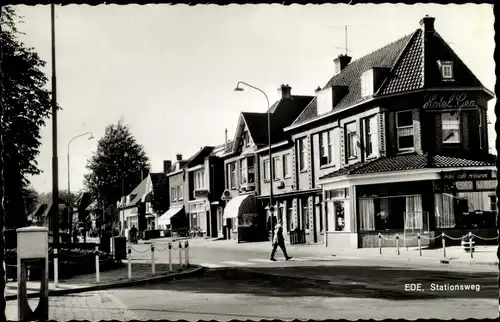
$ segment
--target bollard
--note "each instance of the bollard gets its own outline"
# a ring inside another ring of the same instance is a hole
[[[151,244],[151,252],[152,268],[152,275],[155,275],[155,253],[154,244]]]
[[[379,232],[378,237],[379,253],[380,254],[382,254],[382,246],[381,239],[381,235]]]
[[[473,259],[473,251],[474,253],[473,246],[473,241],[472,234],[473,233],[469,232],[469,244],[471,259]]]
[[[441,236],[442,238],[443,253],[443,257],[446,258],[446,248],[445,235],[443,232]]]
[[[420,233],[417,233],[417,238],[419,251],[419,255],[422,256],[421,241],[420,237]]]
[[[189,249],[188,245],[189,247],[188,241],[185,241],[184,250],[185,248],[185,267],[188,267],[189,263]]]
[[[99,259],[99,250],[97,245],[95,248],[95,259],[96,277],[96,283],[99,283],[100,281],[100,276]]]
[[[182,261],[182,244],[179,240],[179,246],[178,244],[179,252],[179,260],[180,268],[184,267],[183,266]]]
[[[56,248],[55,247],[53,251],[54,259],[54,273],[53,271],[54,279],[54,287],[57,288],[58,288],[58,249]]]
[[[396,234],[396,240],[397,254],[400,255],[399,240],[399,236],[400,235]]]
[[[131,258],[131,248],[129,245],[128,250],[128,279],[131,280],[132,276]]]
[[[168,249],[169,249],[168,253],[169,263],[169,272],[172,272],[172,245],[170,241],[168,244]]]

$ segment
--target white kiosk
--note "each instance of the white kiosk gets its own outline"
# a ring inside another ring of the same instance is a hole
[[[45,227],[24,227],[17,229],[17,269],[18,291],[18,319],[21,321],[48,320],[48,293],[49,289],[48,278],[49,268],[48,245],[48,229]],[[27,296],[26,277],[26,263],[36,263],[39,268],[41,273],[40,280],[40,289],[39,302],[37,307],[34,311],[30,308]]]

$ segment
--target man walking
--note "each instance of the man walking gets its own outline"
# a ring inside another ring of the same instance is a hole
[[[273,261],[277,261],[274,257],[278,246],[280,247],[284,255],[286,260],[290,260],[292,257],[288,255],[285,246],[284,238],[283,233],[283,228],[281,225],[281,220],[278,220],[275,229],[273,243],[273,247],[270,260]]]

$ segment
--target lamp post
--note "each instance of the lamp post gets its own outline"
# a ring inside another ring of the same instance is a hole
[[[269,210],[271,217],[271,243],[273,243],[274,235],[274,228],[273,224],[274,220],[273,221],[274,216],[273,195],[273,166],[272,162],[271,141],[271,114],[269,101],[268,97],[264,91],[254,86],[242,81],[238,81],[235,91],[241,91],[245,90],[239,85],[244,85],[258,91],[264,95],[266,99],[267,103],[268,132],[268,146],[269,168],[270,179],[269,182],[269,189],[270,189],[269,193],[270,199],[269,206]]]

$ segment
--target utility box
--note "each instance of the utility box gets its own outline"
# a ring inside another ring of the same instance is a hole
[[[25,227],[17,229],[17,254],[20,259],[48,259],[48,229],[45,227],[34,227]]]

